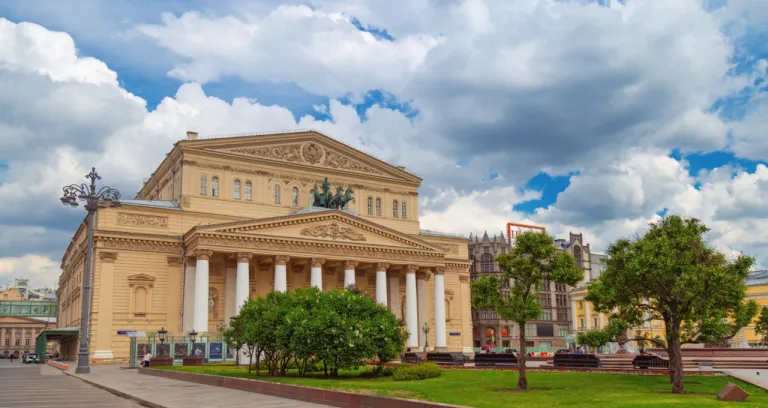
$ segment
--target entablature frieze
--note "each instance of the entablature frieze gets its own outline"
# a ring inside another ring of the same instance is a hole
[[[136,233],[116,231],[108,231],[100,230],[94,232],[94,243],[96,248],[102,248],[120,250],[148,252],[169,253],[167,254],[181,255],[181,241],[178,236],[166,235]]]
[[[344,261],[355,260],[373,262],[387,262],[393,264],[418,263],[417,268],[443,265],[443,254],[435,252],[425,252],[387,247],[378,247],[374,245],[360,245],[322,241],[318,242],[275,238],[274,237],[213,234],[201,233],[188,241],[187,252],[201,248],[210,249],[220,252],[238,252],[249,251],[260,255],[293,254],[297,256],[309,258],[323,257],[329,259]]]

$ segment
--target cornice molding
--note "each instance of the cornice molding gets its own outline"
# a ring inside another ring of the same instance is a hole
[[[109,237],[102,236],[100,237],[94,237],[95,241],[99,244],[99,247],[110,249],[125,250],[132,251],[151,252],[168,253],[177,255],[181,255],[181,246],[179,242],[158,241],[145,239]]]

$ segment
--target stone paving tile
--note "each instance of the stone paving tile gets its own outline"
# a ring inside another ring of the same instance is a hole
[[[138,375],[138,369],[126,369],[115,366],[92,366],[90,374],[79,376],[84,379],[166,408],[187,408],[191,407],[230,408],[250,407],[277,408],[324,408],[328,406],[323,405],[231,389],[192,383],[150,376]]]
[[[22,407],[29,408],[49,408],[53,407],[70,408],[92,407],[97,408],[115,407],[136,408],[141,406],[133,402],[116,396],[108,392],[87,384],[75,378],[71,378],[55,368],[44,365],[28,365],[15,361],[11,364],[8,360],[0,360],[0,382],[2,389],[0,396],[0,408]]]

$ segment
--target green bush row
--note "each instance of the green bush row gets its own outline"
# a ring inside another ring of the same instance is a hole
[[[421,380],[440,377],[442,374],[442,368],[435,363],[420,363],[422,364],[410,365],[402,365],[396,368],[392,374],[393,379],[397,381],[406,381]]]

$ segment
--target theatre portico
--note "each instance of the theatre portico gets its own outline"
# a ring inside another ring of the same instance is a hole
[[[471,352],[472,343],[467,238],[421,230],[418,219],[418,187],[422,180],[399,167],[390,165],[316,132],[307,132],[204,139],[191,132],[175,146],[133,200],[123,200],[123,206],[98,210],[94,234],[95,248],[90,352],[97,359],[123,359],[128,357],[128,339],[119,333],[132,330],[154,332],[164,328],[179,337],[189,332],[214,333],[234,315],[247,298],[266,296],[270,291],[290,291],[313,286],[325,291],[354,287],[390,308],[397,317],[404,319],[409,335],[406,346]],[[64,257],[59,288],[60,327],[77,326],[85,246],[84,227],[79,228]],[[429,326],[428,340],[422,329]]]

